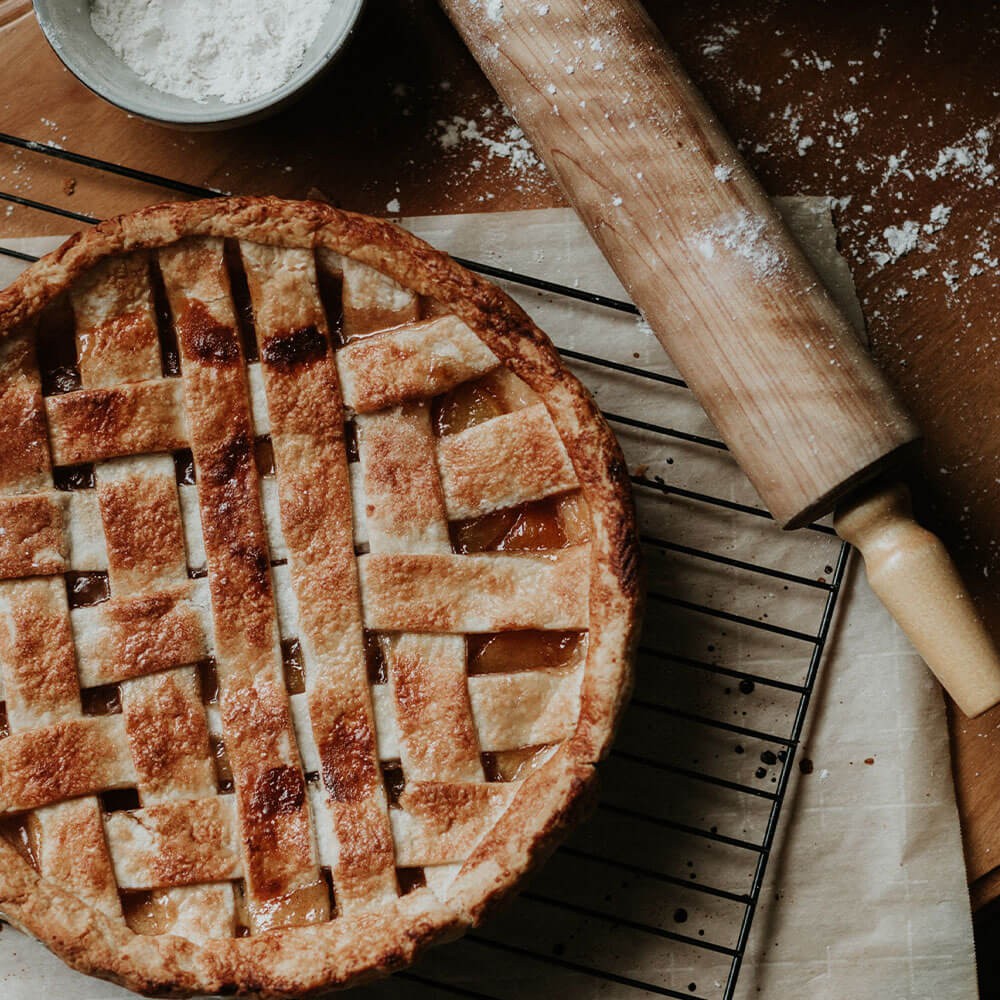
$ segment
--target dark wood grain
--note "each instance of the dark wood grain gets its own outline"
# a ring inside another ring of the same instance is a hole
[[[974,258],[983,234],[993,234],[993,256],[1000,256],[1000,186],[984,182],[975,169],[949,169],[930,177],[942,149],[975,145],[974,132],[985,127],[994,134],[984,163],[1000,169],[1000,8],[985,0],[949,4],[903,0],[869,4],[803,3],[794,0],[649,0],[648,9],[770,193],[851,196],[838,211],[843,246],[858,283],[877,360],[923,425],[925,443],[913,485],[924,512],[949,541],[996,636],[1000,629],[1000,411],[998,386],[1000,270]],[[133,121],[91,96],[60,67],[28,17],[0,33],[0,128],[234,191],[302,196],[318,189],[336,203],[383,215],[394,198],[406,214],[537,207],[561,203],[557,188],[537,169],[517,170],[477,140],[461,140],[446,150],[440,141],[455,116],[502,140],[505,125],[493,93],[434,2],[369,3],[356,42],[311,96],[270,123],[231,133],[189,136]],[[953,724],[955,767],[970,876],[990,883],[981,901],[995,897],[1000,880],[987,878],[1000,854],[1000,711],[980,720]],[[0,189],[101,215],[126,210],[163,196],[140,185],[108,182],[88,172],[0,149]],[[949,221],[901,259],[882,265],[874,254],[887,252],[886,228],[911,220],[925,226],[937,204],[951,209]],[[64,232],[70,224],[18,208],[7,218],[0,206],[2,233]],[[62,193],[70,177],[76,193]]]

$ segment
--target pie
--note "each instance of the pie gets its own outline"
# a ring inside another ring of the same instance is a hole
[[[473,927],[557,842],[593,799],[594,765],[606,750],[627,692],[638,605],[637,545],[626,469],[619,448],[587,392],[563,366],[551,343],[503,292],[394,225],[313,203],[239,197],[159,206],[104,223],[69,240],[0,293],[0,661],[0,912],[79,969],[157,995],[224,992],[283,997],[359,981],[406,966],[423,947]]]

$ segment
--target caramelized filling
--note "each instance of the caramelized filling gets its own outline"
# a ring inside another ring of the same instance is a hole
[[[304,667],[301,648],[298,639],[281,640],[281,648],[286,688],[289,694],[300,694],[305,692],[306,688]]]
[[[97,716],[122,713],[119,684],[109,684],[81,690],[82,711],[84,715]]]
[[[503,414],[505,410],[501,399],[490,381],[490,376],[463,383],[433,400],[431,415],[432,425],[436,435],[442,436],[459,432]]]
[[[156,935],[169,933],[177,918],[177,910],[168,890],[120,890],[119,895],[126,924],[135,933],[145,935]]]
[[[561,548],[584,541],[589,535],[589,516],[582,498],[572,497],[548,498],[471,519],[451,522],[449,528],[453,549],[460,554],[495,551],[541,551]]]
[[[498,512],[479,518],[453,523],[450,527],[453,547],[460,553],[491,551],[534,551],[563,548],[566,544],[566,537],[562,530],[552,500],[543,500],[504,512]]]
[[[482,753],[481,758],[487,780],[491,782],[507,782],[523,779],[548,759],[549,746],[541,745],[491,753]]]
[[[31,813],[14,816],[7,816],[0,818],[0,836],[6,840],[17,850],[21,857],[37,871],[40,870],[39,859],[40,855],[39,830],[37,821]]]
[[[7,711],[6,702],[0,702],[0,740],[10,735],[9,721]]]
[[[390,806],[396,806],[405,787],[405,778],[399,760],[382,762],[383,781]]]
[[[400,896],[406,895],[415,890],[426,886],[425,870],[421,867],[414,867],[412,868],[397,868],[396,873]]]
[[[557,510],[560,527],[566,539],[566,545],[574,545],[588,541],[590,537],[591,520],[587,503],[580,491],[560,497],[557,502]]]
[[[364,636],[368,678],[370,684],[374,685],[387,683],[388,673],[384,652],[377,633],[366,630]]]
[[[274,476],[276,472],[273,445],[269,434],[255,438],[255,460],[259,476]]]
[[[79,465],[57,467],[53,469],[53,481],[56,489],[63,491],[72,491],[93,488],[95,484],[94,464],[81,464]]]
[[[335,891],[333,884],[331,868],[325,866],[320,868],[321,877],[326,886],[329,902],[329,917],[332,921],[337,915],[337,907]]]
[[[357,427],[354,421],[348,421],[345,423],[344,436],[345,446],[347,457],[349,463],[357,462],[359,458]]]
[[[196,481],[196,476],[193,455],[191,449],[180,449],[173,453],[176,480],[179,485],[195,485]]]
[[[218,787],[220,794],[231,793],[234,787],[233,775],[224,742],[221,736],[210,732],[209,737],[210,749],[216,769]]]
[[[164,377],[177,377],[180,373],[180,365],[179,348],[162,274],[155,256],[151,259],[149,272],[154,304],[161,358],[161,372]]]
[[[204,579],[207,575],[207,567],[200,567],[196,568],[188,567],[188,577],[191,579]]]
[[[330,898],[330,888],[322,877],[313,882],[302,885],[281,894],[257,900],[253,909],[250,926],[257,934],[276,927],[302,926],[322,922],[328,918]]]
[[[258,351],[252,302],[237,240],[226,239],[224,253],[230,284],[232,300],[234,305],[242,348],[245,361],[249,363],[258,360]]]
[[[95,605],[108,600],[110,596],[107,572],[67,572],[65,576],[69,608],[75,608]]]
[[[497,673],[508,673],[529,670],[569,668],[582,660],[586,632],[574,632],[524,630],[466,636],[469,675]]]
[[[344,344],[343,319],[343,280],[341,275],[336,274],[324,267],[317,261],[317,273],[319,294],[326,316],[331,342],[335,348]]]
[[[219,695],[219,685],[216,660],[210,657],[197,663],[202,703],[208,705],[218,703]]]
[[[43,388],[43,395],[47,396],[67,393],[79,389],[82,383],[80,374],[78,369],[74,367],[57,366],[44,372],[42,380]]]
[[[247,906],[245,885],[242,879],[233,883],[236,921],[235,937],[240,938],[250,936],[250,930],[251,920]]]
[[[38,358],[43,395],[60,394],[78,389],[81,384],[77,354],[74,316],[68,295],[62,294],[41,312],[37,332]]]
[[[138,792],[135,788],[124,788],[104,791],[98,795],[105,813],[137,810],[141,808],[141,804]]]
[[[474,552],[497,551],[516,521],[518,516],[516,508],[489,513],[478,518],[449,522],[449,530],[452,547],[456,553],[465,554]]]

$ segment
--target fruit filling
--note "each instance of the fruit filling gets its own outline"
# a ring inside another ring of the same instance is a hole
[[[108,600],[110,596],[107,572],[70,572],[65,574],[69,607],[74,608],[96,605]]]
[[[586,632],[522,630],[466,636],[469,675],[513,672],[544,669],[568,669],[581,662],[585,650]]]
[[[93,716],[116,714],[122,712],[119,684],[110,684],[81,690],[81,698],[83,714]]]
[[[228,756],[223,739],[217,734],[211,733],[209,736],[210,750],[214,761],[217,777],[218,788],[220,793],[231,793],[234,787],[233,776]]]
[[[486,779],[491,782],[506,782],[524,779],[534,770],[541,766],[550,756],[553,747],[546,745],[535,746],[481,754]]]
[[[167,890],[122,890],[119,894],[126,924],[135,934],[154,935],[168,933],[177,917],[177,907]]]
[[[40,868],[39,863],[40,851],[38,822],[32,813],[20,815],[3,817],[0,821],[0,836],[12,844],[24,860],[32,866],[38,872]]]
[[[449,528],[453,549],[460,554],[497,551],[541,551],[561,548],[586,541],[589,535],[589,518],[584,500],[577,493],[562,497],[552,497],[484,515],[476,518],[451,522]]]
[[[286,688],[289,694],[299,694],[304,693],[306,688],[304,666],[302,656],[301,645],[297,639],[286,639],[281,641],[281,647]]]

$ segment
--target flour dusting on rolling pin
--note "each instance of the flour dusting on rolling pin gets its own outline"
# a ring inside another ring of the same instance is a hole
[[[198,101],[213,97],[237,105],[280,88],[293,76],[336,0],[92,0],[90,19],[96,33],[145,83],[164,92]]]

